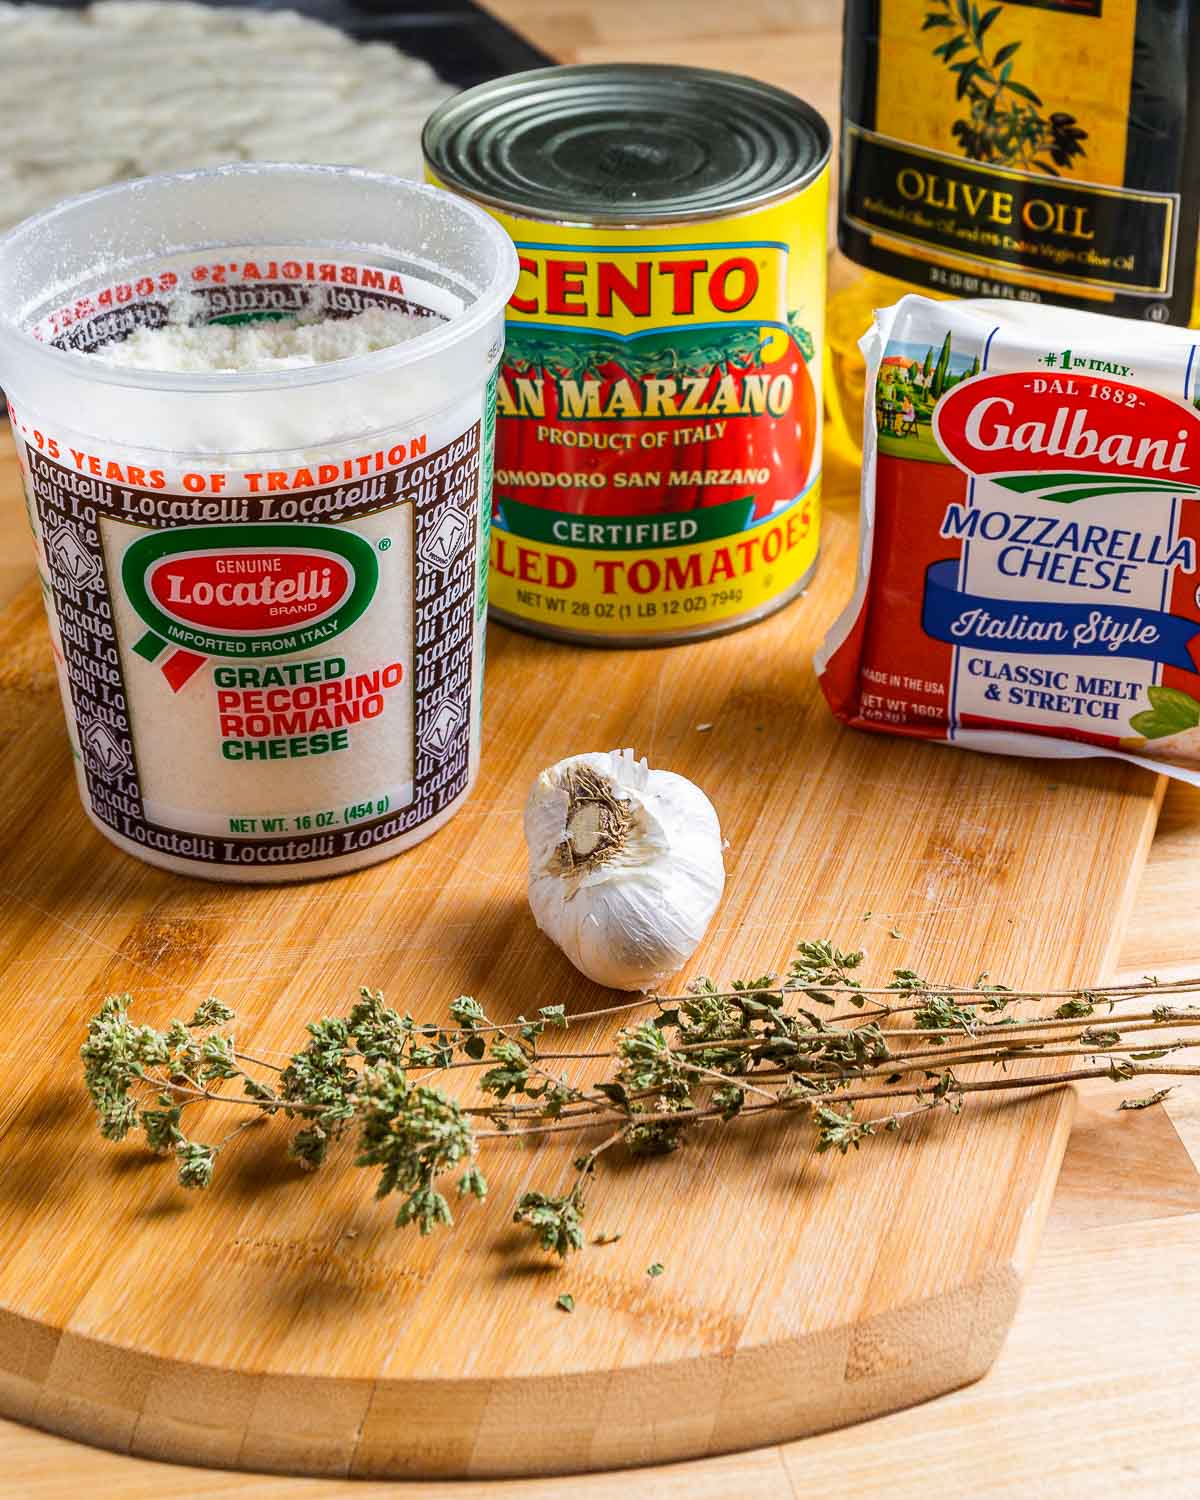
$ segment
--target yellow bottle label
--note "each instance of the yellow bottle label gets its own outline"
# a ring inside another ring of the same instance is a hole
[[[849,0],[840,239],[846,254],[878,271],[942,292],[1091,306],[1158,322],[1187,322],[1191,312],[1197,229],[1196,128],[1187,109],[1189,69],[1200,52],[1200,22],[1188,0],[1008,0],[988,5],[966,0]]]

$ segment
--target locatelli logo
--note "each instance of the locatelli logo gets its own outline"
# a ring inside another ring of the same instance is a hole
[[[122,563],[122,580],[129,602],[148,628],[133,649],[146,660],[158,662],[171,687],[177,692],[209,656],[258,659],[319,647],[348,628],[367,608],[378,585],[378,562],[372,544],[347,529],[316,526],[251,525],[189,528],[152,534],[128,547]]]
[[[1185,403],[1126,382],[1080,375],[1045,375],[1027,372],[974,376],[951,389],[936,406],[933,418],[934,437],[950,459],[973,477],[985,478],[1016,493],[1068,504],[1106,494],[1151,493],[1200,494],[1200,413]]]

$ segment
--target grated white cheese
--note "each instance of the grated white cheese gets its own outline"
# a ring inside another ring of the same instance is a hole
[[[106,345],[84,357],[127,368],[176,372],[246,372],[305,367],[345,359],[379,350],[413,339],[433,326],[431,319],[392,309],[372,308],[348,318],[295,319],[207,325],[169,324],[159,328],[139,328],[121,342]]]
[[[0,231],[70,195],[133,177],[242,160],[293,161],[361,166],[417,179],[421,177],[420,126],[436,104],[454,92],[423,62],[386,43],[359,43],[333,27],[289,11],[266,11],[237,6],[219,9],[185,0],[103,0],[77,11],[44,5],[17,5],[0,2]]]

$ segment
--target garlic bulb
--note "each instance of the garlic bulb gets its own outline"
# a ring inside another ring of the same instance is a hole
[[[525,834],[529,856],[529,900],[535,921],[580,971],[598,983],[622,990],[650,990],[678,970],[695,951],[718,905],[724,886],[722,843],[717,813],[704,793],[681,775],[650,769],[629,750],[571,756],[542,772],[531,790],[525,810]]]

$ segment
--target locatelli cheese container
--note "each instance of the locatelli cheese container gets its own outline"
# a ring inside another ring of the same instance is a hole
[[[490,597],[494,617],[538,634],[608,646],[658,644],[706,636],[754,622],[798,595],[813,573],[819,545],[822,360],[830,131],[819,115],[799,98],[750,79],[694,68],[599,65],[539,70],[486,83],[447,102],[429,119],[424,139],[429,178],[485,206],[517,241],[520,275],[507,314],[507,348],[499,379]]]
[[[516,262],[510,240],[482,210],[431,187],[349,169],[250,164],[133,182],[72,200],[21,225],[0,241],[0,379],[8,394],[83,807],[101,832],[124,850],[176,872],[237,881],[293,880],[348,871],[395,854],[444,825],[466,798],[478,768],[495,378]],[[314,315],[338,320],[374,308],[397,309],[429,321],[408,342],[328,363],[232,372],[170,372],[122,367],[84,356],[143,328]]]

